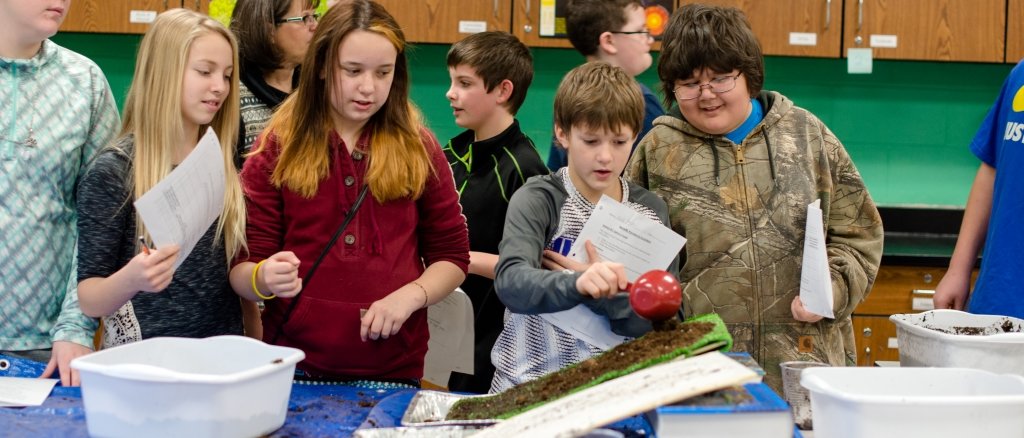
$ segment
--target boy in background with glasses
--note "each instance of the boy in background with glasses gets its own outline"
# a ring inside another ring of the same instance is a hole
[[[470,251],[469,275],[460,287],[472,301],[474,313],[474,375],[453,372],[447,384],[451,391],[486,393],[490,387],[494,371],[490,358],[492,348],[501,331],[505,308],[494,292],[494,273],[498,258],[497,254],[510,197],[531,177],[548,173],[532,140],[523,133],[515,116],[525,99],[533,77],[532,55],[525,45],[510,33],[493,31],[473,34],[454,44],[446,56],[451,85],[446,94],[452,108],[456,125],[467,130],[450,140],[443,150],[452,170],[469,233]]]
[[[620,68],[634,78],[648,69],[652,63],[650,49],[654,40],[646,24],[645,10],[640,0],[570,0],[567,5],[566,30],[568,38],[573,46],[586,58],[587,62],[603,61]],[[644,114],[642,129],[637,133],[637,141],[643,138],[652,127],[654,119],[665,114],[657,96],[646,86],[638,82],[644,98]],[[567,165],[566,149],[558,143],[557,138],[553,138],[547,164],[553,172]]]
[[[881,219],[861,177],[840,141],[819,119],[777,92],[763,91],[764,66],[760,47],[743,13],[733,8],[687,5],[673,13],[665,33],[658,70],[668,104],[677,104],[668,117],[659,118],[649,135],[641,141],[627,168],[626,178],[663,196],[669,203],[672,227],[687,238],[680,277],[687,316],[716,312],[726,321],[737,350],[749,352],[767,372],[765,382],[777,391],[782,390],[779,363],[792,360],[817,361],[839,366],[856,364],[856,354],[850,314],[871,289],[881,257],[883,238]],[[801,273],[808,205],[820,199],[833,301],[834,320],[808,312],[800,301]]]

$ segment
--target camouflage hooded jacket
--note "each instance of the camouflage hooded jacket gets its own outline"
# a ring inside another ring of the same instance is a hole
[[[669,205],[672,228],[688,239],[681,255],[680,279],[684,289],[685,314],[718,313],[728,325],[738,351],[747,351],[767,370],[766,383],[780,390],[779,363],[791,360],[812,360],[838,365],[854,365],[856,354],[850,315],[872,288],[882,253],[883,233],[880,216],[847,152],[831,131],[816,117],[776,92],[762,92],[758,97],[765,110],[765,117],[739,146],[722,136],[706,135],[681,118],[677,110],[656,120],[653,129],[640,143],[626,170],[626,178],[664,197]],[[807,206],[820,197],[833,292],[835,318],[807,324],[794,320],[789,306],[799,292]]]

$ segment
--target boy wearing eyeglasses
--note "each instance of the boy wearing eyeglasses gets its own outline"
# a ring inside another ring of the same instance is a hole
[[[649,135],[639,144],[626,171],[626,178],[663,196],[668,201],[674,229],[687,238],[680,278],[684,291],[684,308],[688,315],[717,312],[727,323],[737,350],[749,352],[767,372],[765,382],[778,391],[781,387],[779,363],[792,360],[815,361],[836,365],[855,365],[856,354],[850,315],[871,289],[882,254],[883,237],[881,219],[861,177],[840,141],[819,119],[777,92],[763,91],[764,70],[761,49],[742,11],[731,8],[685,5],[673,14],[665,32],[658,69],[668,104],[677,104],[669,116],[659,118]],[[808,205],[820,199],[833,301],[834,320],[808,312],[799,299]]]
[[[640,0],[570,0],[567,5],[566,32],[571,44],[586,58],[587,62],[602,61],[621,68],[629,75],[634,78],[648,69],[652,63],[650,49],[654,40],[646,24],[645,10]],[[647,86],[638,82],[644,98],[644,115],[642,128],[637,134],[637,142],[644,137],[651,128],[655,119],[665,113],[657,97]],[[565,148],[559,144],[557,138],[553,138],[547,164],[549,169],[554,171],[567,165],[567,157]],[[634,150],[638,143],[633,143]]]

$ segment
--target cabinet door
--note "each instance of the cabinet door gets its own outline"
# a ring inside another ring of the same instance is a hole
[[[874,366],[875,361],[899,361],[898,346],[896,342],[896,326],[887,317],[879,316],[854,316],[852,319],[857,350],[857,366]]]
[[[542,24],[541,19],[542,12],[553,23],[555,0],[515,0],[513,7],[512,33],[527,45],[533,47],[550,47],[573,48],[567,38],[540,37]]]
[[[182,5],[181,7],[203,13],[204,14],[209,14],[210,4],[212,0],[181,0]]]
[[[511,20],[512,0],[376,0],[382,5],[396,18],[408,41],[424,43],[454,43],[469,34],[482,31],[499,30],[508,31]]]
[[[873,48],[873,58],[948,61],[1003,62],[1006,22],[1006,0],[846,0],[844,48]]]
[[[1006,41],[1006,53],[1005,62],[1015,64],[1024,58],[1024,0],[1009,0],[1007,9],[1008,13],[1007,18]]]
[[[60,29],[64,32],[126,33],[142,34],[148,30],[149,25],[158,13],[174,8],[181,7],[181,0],[77,0],[71,3],[69,11]]]
[[[842,34],[842,0],[682,0],[680,4],[699,3],[711,5],[736,7],[744,11],[766,55],[829,57],[840,58],[840,46]]]
[[[915,313],[932,309],[932,300],[935,288],[945,273],[945,268],[900,266],[886,266],[882,265],[879,269],[873,288],[864,301],[860,303],[854,312],[855,315],[869,315],[886,316],[899,313]]]

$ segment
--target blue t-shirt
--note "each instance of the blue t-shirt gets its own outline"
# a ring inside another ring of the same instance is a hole
[[[996,169],[990,217],[980,273],[966,309],[971,313],[1004,315],[1024,318],[1024,283],[1020,280],[1024,272],[1024,260],[1020,253],[1024,245],[1024,229],[1019,225],[1024,213],[1024,198],[1021,194],[1024,187],[1024,175],[1020,170],[1024,163],[1024,66],[1024,61],[1014,68],[1004,83],[999,96],[991,108],[970,146],[971,151],[982,161]]]
[[[742,124],[734,130],[724,135],[735,144],[739,145],[748,135],[762,120],[764,116],[763,108],[760,102],[755,98],[751,100],[752,109],[751,112],[743,124]]]

